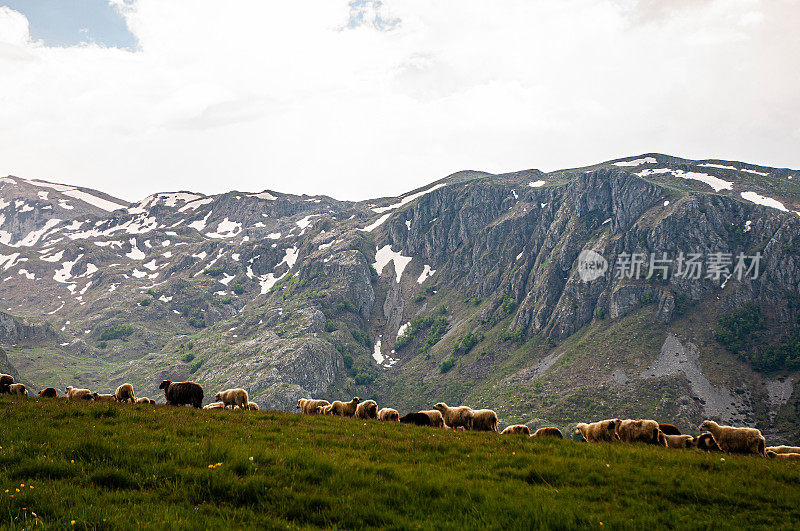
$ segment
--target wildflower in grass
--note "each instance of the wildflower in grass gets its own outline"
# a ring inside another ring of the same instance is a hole
[[[71,520],[70,524],[73,526],[74,526],[76,522],[75,520]]]

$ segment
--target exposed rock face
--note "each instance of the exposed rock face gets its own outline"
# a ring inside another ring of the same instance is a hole
[[[55,335],[47,324],[41,325],[27,324],[21,320],[0,312],[0,344],[14,344],[22,342],[27,342],[27,343],[55,338]]]

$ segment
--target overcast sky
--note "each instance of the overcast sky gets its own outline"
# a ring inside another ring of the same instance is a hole
[[[498,172],[535,168],[550,171],[649,151],[693,158],[720,158],[800,169],[800,2],[792,0],[551,0],[289,0],[0,0],[0,173],[94,187],[131,201],[155,192],[185,189],[207,193],[272,190],[356,199],[399,194],[464,168]]]

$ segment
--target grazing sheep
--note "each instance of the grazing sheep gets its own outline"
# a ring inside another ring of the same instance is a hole
[[[57,397],[57,392],[55,388],[51,387],[46,387],[48,388],[42,389],[39,393],[40,397],[47,398],[52,398]]]
[[[134,394],[134,390],[132,384],[126,383],[119,386],[116,390],[114,394],[117,401],[122,402],[136,403],[136,398]]]
[[[13,376],[6,374],[0,374],[0,394],[9,393],[9,386],[15,383],[15,380]]]
[[[665,434],[664,436],[666,440],[667,446],[670,448],[677,448],[684,449],[693,447],[693,437],[689,435],[671,435]]]
[[[257,403],[253,402],[249,402],[245,407],[246,410],[251,411],[260,411],[259,405]]]
[[[14,383],[9,386],[8,393],[12,395],[23,396],[28,396],[28,392],[25,385],[21,383]]]
[[[333,408],[332,404],[328,404],[327,406],[322,406],[322,407],[318,409],[320,415],[328,416],[332,415]]]
[[[249,397],[246,390],[240,388],[228,389],[220,392],[215,395],[215,400],[223,402],[227,408],[227,406],[243,408],[249,403]]]
[[[759,430],[754,428],[739,428],[727,426],[721,426],[715,422],[710,420],[705,420],[699,427],[700,430],[707,430],[712,434],[715,441],[724,452],[729,453],[754,454],[754,455],[765,456],[765,439]]]
[[[692,439],[692,447],[708,452],[717,451],[721,451],[719,446],[714,439],[713,435],[710,433],[704,433]]]
[[[101,394],[94,392],[92,395],[92,399],[97,402],[117,402],[115,395],[111,394]]]
[[[394,409],[390,408],[383,408],[378,411],[377,417],[379,421],[388,421],[399,422],[400,418],[398,411]]]
[[[561,431],[556,427],[545,427],[537,429],[533,434],[532,437],[553,437],[563,439],[563,435]]]
[[[301,409],[301,413],[309,415],[322,414],[322,409],[326,406],[331,404],[326,400],[304,399],[300,399],[296,408]]]
[[[419,426],[430,426],[432,425],[430,416],[424,413],[420,412],[414,413],[409,413],[400,418],[399,420],[401,423],[412,424]]]
[[[444,422],[447,427],[454,428],[462,427],[467,430],[472,429],[474,415],[474,411],[470,408],[466,406],[449,407],[446,403],[441,402],[434,405],[434,409],[439,411],[442,415]]]
[[[666,435],[681,435],[680,431],[675,425],[666,423],[659,423],[658,425],[660,430]]]
[[[795,453],[800,453],[800,447],[790,446],[786,446],[782,445],[780,446],[773,446],[764,448],[767,451],[771,451],[778,454]]]
[[[471,429],[475,431],[490,431],[499,433],[498,424],[498,418],[495,411],[487,409],[473,410],[473,420]]]
[[[359,401],[359,397],[355,397],[349,402],[334,401],[331,405],[330,414],[336,416],[353,417],[356,411]]]
[[[67,399],[70,400],[76,399],[89,401],[93,400],[92,392],[88,389],[77,389],[69,386],[65,388],[65,390]]]
[[[667,442],[659,428],[658,422],[652,420],[640,419],[636,420],[626,419],[621,421],[617,427],[617,433],[621,442],[642,442],[648,444],[663,446],[667,446]]]
[[[204,394],[202,386],[194,382],[189,381],[185,382],[173,382],[170,380],[163,380],[158,388],[164,390],[167,405],[171,405],[175,406],[189,404],[196,408],[201,408]]]
[[[377,403],[372,400],[366,400],[366,401],[359,403],[356,408],[354,416],[360,419],[377,419]]]
[[[800,460],[800,453],[780,453],[770,450],[766,450],[766,456],[770,458],[774,458],[786,460]]]
[[[430,418],[431,426],[438,428],[444,428],[445,426],[444,420],[442,415],[440,411],[434,409],[432,410],[423,410],[418,412],[426,415]]]
[[[622,420],[619,419],[609,419],[591,423],[579,423],[576,427],[575,433],[582,435],[585,440],[590,443],[601,442],[612,442],[619,441],[619,436],[616,430]]]
[[[203,407],[204,410],[217,409],[225,409],[225,404],[222,402],[213,402]]]
[[[501,435],[517,434],[530,436],[531,435],[529,427],[525,425],[512,425],[505,428],[501,433]]]
[[[135,404],[150,404],[155,405],[156,401],[153,399],[146,397],[138,397],[140,398],[136,398]]]

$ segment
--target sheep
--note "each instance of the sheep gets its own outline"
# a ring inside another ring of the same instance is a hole
[[[257,403],[253,402],[249,402],[245,407],[246,410],[253,411],[260,411],[259,405]]]
[[[326,400],[300,399],[296,408],[301,409],[301,413],[311,415],[318,414],[322,414],[322,409],[331,404]]]
[[[76,399],[89,401],[93,400],[92,392],[88,389],[77,389],[69,386],[65,388],[66,396],[68,400]]]
[[[715,422],[710,420],[706,420],[700,425],[699,429],[709,431],[720,448],[727,453],[737,453],[758,455],[764,457],[765,455],[765,439],[759,430],[754,428],[739,428],[727,426],[721,426]]]
[[[15,380],[13,376],[6,374],[0,374],[0,394],[4,394],[9,392],[9,386],[15,383]]]
[[[9,386],[8,393],[12,395],[23,396],[28,396],[28,392],[25,385],[21,383],[14,383]]]
[[[101,394],[94,392],[92,395],[92,399],[97,402],[117,402],[115,395],[111,394]]]
[[[147,404],[152,405],[156,404],[156,400],[146,397],[137,397],[135,403],[138,404]]]
[[[800,453],[800,447],[790,446],[786,446],[782,445],[780,446],[776,446],[766,447],[764,451],[771,451],[778,454],[795,453]]]
[[[666,423],[659,423],[658,425],[660,430],[666,435],[681,435],[680,431],[675,425]]]
[[[249,397],[246,390],[239,388],[229,389],[219,392],[215,395],[215,400],[223,402],[227,408],[227,406],[243,408],[249,403]]]
[[[334,401],[330,406],[330,414],[336,416],[353,417],[356,411],[357,406],[359,402],[359,397],[355,397],[349,402]]]
[[[717,451],[721,451],[719,446],[714,439],[713,435],[707,432],[693,438],[692,443],[692,447],[708,452]]]
[[[501,435],[517,434],[530,436],[531,435],[529,427],[525,425],[521,425],[512,425],[505,428],[501,433]]]
[[[621,442],[642,442],[648,444],[663,446],[667,446],[667,442],[656,421],[652,420],[640,419],[636,420],[626,419],[620,422],[616,428],[617,433]]]
[[[435,410],[424,410],[418,412],[428,416],[430,420],[430,425],[437,428],[443,428],[445,425],[441,411]]]
[[[398,422],[409,424],[413,424],[419,426],[431,426],[431,417],[425,413],[419,412],[414,413],[409,413],[400,418]]]
[[[360,419],[377,419],[377,405],[375,401],[371,400],[366,400],[366,401],[359,403],[356,408],[354,416]]]
[[[56,389],[52,387],[48,387],[44,389],[42,389],[39,393],[40,397],[47,398],[53,398],[58,396],[57,393]]]
[[[671,435],[665,434],[664,436],[666,440],[667,446],[670,448],[678,448],[683,449],[688,448],[692,448],[693,444],[693,437],[689,435]]]
[[[556,427],[544,427],[536,430],[532,435],[532,437],[553,437],[563,439],[563,435],[561,431]]]
[[[331,403],[326,406],[322,406],[322,407],[318,409],[320,415],[329,416],[333,414],[332,411],[333,407]]]
[[[158,388],[164,390],[167,405],[171,405],[175,406],[189,404],[196,408],[201,408],[204,394],[202,386],[194,382],[189,381],[185,382],[173,382],[170,380],[163,380]]]
[[[453,428],[462,427],[467,430],[472,429],[472,427],[474,416],[474,411],[470,408],[466,406],[449,407],[446,403],[441,402],[434,405],[434,409],[440,411],[447,427]]]
[[[388,421],[399,422],[400,418],[398,411],[394,409],[390,408],[383,408],[378,411],[377,417],[379,421]]]
[[[134,394],[134,390],[132,384],[126,383],[119,386],[115,391],[114,396],[118,402],[127,402],[134,403],[136,402],[136,398]]]
[[[474,410],[473,413],[472,427],[470,429],[477,431],[490,431],[499,433],[498,424],[498,418],[495,411],[487,409],[480,410]]]
[[[800,453],[793,453],[789,452],[785,453],[780,453],[770,450],[766,450],[766,456],[770,458],[774,458],[786,460],[800,460]]]
[[[608,419],[592,423],[579,423],[576,427],[575,433],[581,435],[588,443],[603,442],[618,442],[620,439],[616,429],[620,425],[621,419]]]
[[[224,409],[226,405],[222,402],[213,402],[203,407],[204,410],[217,409]]]

